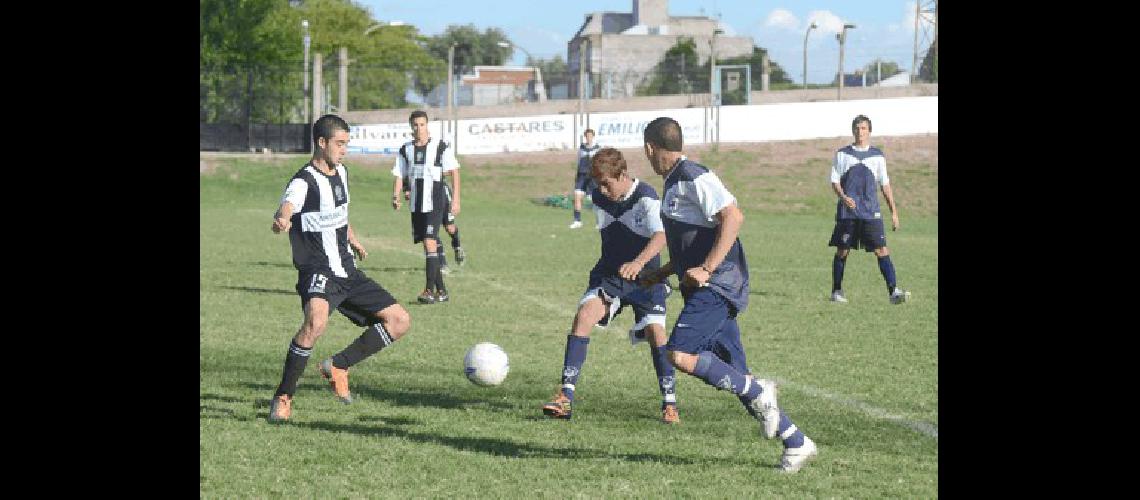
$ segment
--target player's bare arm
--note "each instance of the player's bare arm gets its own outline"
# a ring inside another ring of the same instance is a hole
[[[673,272],[673,263],[670,261],[661,266],[658,270],[654,271],[642,276],[639,282],[640,286],[649,286],[661,282]]]
[[[840,184],[838,183],[832,183],[832,188],[843,202],[849,209],[855,209],[856,205],[855,200],[844,193]]]
[[[460,212],[460,174],[458,169],[448,171],[452,178],[452,188],[453,194],[451,210],[453,215],[458,216]]]
[[[368,254],[364,247],[357,239],[352,228],[351,224],[347,224],[347,229],[348,243],[356,255],[357,258],[361,260],[365,260]]]
[[[401,205],[401,197],[403,190],[403,178],[397,175],[395,178],[393,187],[392,204],[394,210],[398,210]]]
[[[716,239],[704,262],[700,266],[688,269],[685,274],[685,281],[689,284],[695,286],[703,286],[711,277],[712,271],[721,264],[735,241],[744,220],[744,216],[734,202],[722,208],[716,215],[719,222]]]
[[[281,205],[275,214],[273,223],[271,227],[273,233],[278,234],[283,231],[288,231],[291,226],[291,218],[294,208],[291,202],[285,201]]]
[[[900,227],[899,219],[896,206],[890,184],[885,184],[880,187],[891,212],[892,226],[892,230],[895,231]]]
[[[664,231],[659,231],[654,233],[648,242],[645,247],[633,261],[623,264],[619,269],[619,275],[623,278],[631,281],[636,280],[638,275],[646,263],[659,253],[666,243],[666,239]]]

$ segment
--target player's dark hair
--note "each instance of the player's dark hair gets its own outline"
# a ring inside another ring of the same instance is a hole
[[[586,130],[585,128],[584,134],[596,135],[596,132],[591,128],[587,128]]]
[[[599,177],[608,178],[618,178],[622,173],[627,171],[627,163],[620,151],[611,147],[607,147],[598,151],[594,156],[591,162],[592,171],[591,176],[596,173],[601,174]]]
[[[410,115],[408,120],[409,124],[413,123],[417,117],[422,117],[426,120],[428,119],[428,115],[427,115],[426,111],[420,110],[414,110]]]
[[[860,114],[853,119],[851,127],[853,133],[859,122],[864,122],[864,120],[867,124],[869,133],[872,129],[871,120],[867,116]]]
[[[657,147],[662,148],[667,151],[679,152],[683,150],[683,140],[681,128],[677,121],[668,117],[658,117],[647,125],[644,132],[644,141]]]
[[[314,124],[312,131],[313,133],[312,138],[315,150],[319,144],[318,141],[322,136],[326,141],[330,141],[337,130],[342,130],[349,132],[350,128],[346,121],[338,116],[332,114],[328,114],[320,117]]]

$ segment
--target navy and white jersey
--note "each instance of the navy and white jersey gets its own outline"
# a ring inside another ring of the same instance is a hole
[[[425,146],[416,146],[413,141],[406,142],[398,151],[396,161],[391,171],[394,176],[404,177],[410,189],[409,210],[413,212],[431,212],[436,208],[433,203],[435,189],[441,189],[442,174],[460,167],[453,150],[447,142],[431,138]]]
[[[840,183],[846,196],[854,198],[857,207],[853,210],[848,208],[841,199],[837,201],[836,220],[847,219],[881,219],[881,214],[878,196],[878,188],[889,184],[885,158],[881,150],[872,146],[860,150],[852,144],[837,150],[830,176],[830,183]]]
[[[600,150],[601,146],[596,143],[591,146],[581,143],[578,152],[578,160],[577,173],[582,174],[589,175],[593,156]]]
[[[591,272],[599,272],[605,275],[616,275],[622,265],[635,259],[645,248],[653,234],[664,230],[660,215],[660,202],[656,191],[648,184],[633,179],[630,189],[619,201],[612,201],[595,188],[591,191],[598,228],[601,238],[601,255]],[[656,255],[643,266],[643,272],[653,271],[660,267],[660,256]]]
[[[294,208],[289,233],[294,265],[301,272],[330,274],[344,278],[355,270],[354,257],[348,243],[348,211],[349,197],[347,171],[342,164],[336,165],[334,175],[326,175],[309,163],[294,175],[287,186],[281,202],[289,201]]]
[[[702,265],[716,239],[719,222],[716,216],[721,210],[736,201],[717,176],[707,168],[682,156],[665,179],[661,213],[674,273],[681,280],[688,269]],[[743,312],[748,303],[749,285],[749,273],[743,249],[737,237],[722,263],[713,272],[708,282],[709,288],[721,295],[736,308],[737,313]]]

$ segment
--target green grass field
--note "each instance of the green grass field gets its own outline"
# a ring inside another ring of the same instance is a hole
[[[874,257],[860,250],[849,257],[844,285],[850,304],[829,303],[831,248],[827,247],[835,202],[825,183],[830,151],[847,139],[808,145],[822,154],[818,159],[783,163],[761,151],[727,148],[690,154],[716,170],[739,199],[746,218],[741,236],[752,272],[751,307],[739,318],[750,366],[757,375],[781,381],[780,405],[820,447],[820,455],[795,476],[778,473],[780,442],[764,440],[735,397],[678,372],[681,425],[658,424],[659,395],[646,345],[630,346],[626,336],[633,315],[626,310],[607,330],[595,329],[580,380],[573,421],[545,421],[538,410],[558,385],[566,334],[599,246],[591,212],[582,214],[587,227],[569,231],[570,211],[535,204],[531,199],[564,191],[572,179],[573,153],[520,165],[509,155],[463,159],[463,210],[458,219],[469,264],[446,278],[452,302],[422,307],[413,300],[424,284],[422,250],[411,242],[408,212],[390,209],[390,159],[349,158],[352,226],[371,253],[359,267],[392,292],[411,313],[413,330],[401,341],[351,369],[353,405],[338,404],[315,369],[318,362],[345,347],[361,330],[337,314],[317,344],[295,398],[293,420],[272,426],[265,419],[287,347],[302,318],[287,237],[268,230],[284,185],[305,159],[298,156],[210,158],[210,168],[200,171],[200,497],[379,497],[386,498],[525,497],[730,498],[753,497],[934,498],[938,493],[938,344],[937,159],[899,153],[889,165],[902,212],[902,230],[886,235],[902,286],[914,291],[911,303],[890,306]],[[466,382],[461,361],[467,348],[480,341],[499,343],[511,356],[511,373],[500,387],[481,388]],[[643,155],[632,170],[660,191],[661,178],[648,175]],[[670,328],[681,306],[679,293],[668,302]]]

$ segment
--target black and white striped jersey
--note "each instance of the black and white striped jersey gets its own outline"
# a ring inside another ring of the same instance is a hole
[[[407,142],[399,149],[396,161],[391,171],[394,176],[404,177],[410,188],[409,210],[413,212],[430,212],[434,210],[435,191],[441,187],[443,173],[460,168],[453,150],[447,142],[431,138],[425,146],[416,146],[414,141]],[[445,210],[448,207],[439,207]]]
[[[348,211],[349,197],[347,171],[342,164],[336,165],[334,175],[328,176],[309,163],[295,174],[288,184],[281,201],[291,203],[294,209],[289,233],[294,265],[299,271],[310,273],[323,271],[338,277],[347,277],[355,268],[354,257],[348,243]]]

